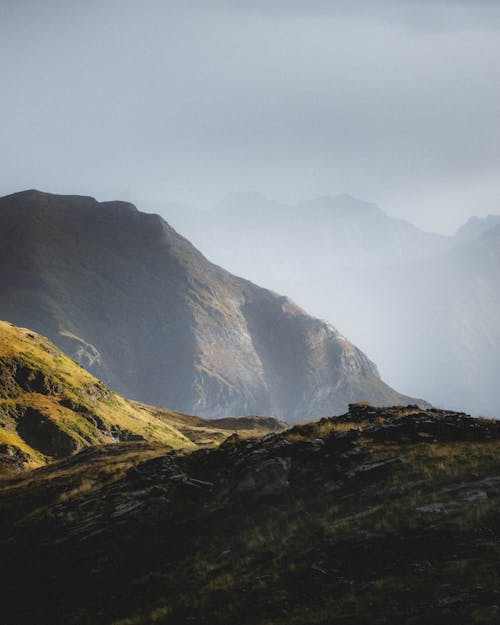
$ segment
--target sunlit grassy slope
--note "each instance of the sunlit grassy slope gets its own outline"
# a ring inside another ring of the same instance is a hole
[[[23,468],[36,468],[54,460],[70,456],[86,447],[128,441],[143,443],[148,450],[150,444],[157,445],[160,450],[165,448],[190,450],[202,447],[211,447],[223,441],[236,429],[241,437],[264,434],[285,425],[275,419],[251,417],[243,419],[224,419],[212,422],[193,416],[150,406],[126,399],[111,390],[59,350],[47,339],[32,331],[0,320],[0,472]]]
[[[125,399],[109,390],[98,380],[80,367],[45,338],[29,330],[17,327],[5,322],[0,322],[0,450],[6,459],[16,460],[29,466],[39,466],[55,458],[66,456],[88,446],[133,439],[160,443],[173,448],[194,448],[195,444],[176,428],[154,414],[154,409]]]

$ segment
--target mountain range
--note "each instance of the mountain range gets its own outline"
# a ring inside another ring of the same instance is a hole
[[[212,259],[239,275],[243,275],[274,289],[283,291],[288,281],[299,276],[314,277],[330,268],[382,266],[426,258],[453,245],[449,237],[422,231],[405,220],[389,217],[376,204],[362,201],[345,194],[335,197],[322,196],[306,202],[290,205],[274,201],[256,192],[233,192],[211,210],[201,210],[186,206],[162,205],[157,206],[170,221]]]
[[[206,253],[232,271],[248,276],[266,286],[286,293],[319,317],[334,321],[337,327],[376,362],[384,378],[392,385],[411,395],[422,396],[435,405],[467,410],[474,414],[496,416],[500,411],[500,391],[496,382],[500,361],[500,244],[499,240],[500,216],[473,217],[451,237],[425,232],[403,220],[392,218],[375,205],[345,195],[334,198],[325,197],[295,205],[278,204],[256,193],[238,193],[230,195],[212,210],[193,212],[171,206],[163,211]]]
[[[415,403],[412,399],[393,390],[381,380],[375,364],[332,326],[311,316],[288,299],[231,274],[210,262],[158,215],[141,213],[133,205],[122,202],[98,202],[91,197],[54,195],[29,190],[0,199],[0,318],[43,334],[118,393],[142,402],[208,418],[259,414],[299,421],[344,411],[350,402],[364,400],[381,405]]]

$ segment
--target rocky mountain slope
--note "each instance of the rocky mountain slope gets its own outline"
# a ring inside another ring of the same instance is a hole
[[[280,205],[257,194],[232,194],[219,207],[205,213],[191,224],[185,221],[185,231],[202,249],[234,271],[240,271],[265,285],[287,293],[297,302],[307,304],[309,310],[324,319],[333,320],[339,329],[377,362],[384,379],[397,388],[427,399],[433,404],[493,416],[500,413],[500,391],[496,382],[500,363],[500,239],[500,215],[472,218],[451,238],[424,232],[404,221],[391,218],[375,205],[344,196],[319,199],[294,206]],[[172,216],[181,223],[183,217],[171,207]],[[259,250],[258,258],[250,251],[257,246]],[[216,238],[208,225],[213,220]]]
[[[279,296],[233,275],[210,262],[157,215],[141,214],[134,206],[120,202],[99,203],[88,197],[58,196],[31,191],[0,198],[0,317],[42,333],[117,391],[141,401],[207,417],[261,414],[296,420],[343,412],[350,401],[364,400],[383,405],[412,401],[383,383],[374,364],[331,325],[311,317],[285,297]]]
[[[130,457],[130,442],[118,450],[84,452],[53,466],[0,483],[0,549],[5,577],[0,589],[3,623],[21,625],[37,622],[80,625],[218,624],[277,625],[414,625],[497,624],[500,617],[500,476],[500,421],[473,419],[464,414],[435,410],[422,411],[415,407],[378,409],[356,404],[344,415],[254,439],[229,438],[220,448],[184,454],[172,452],[135,464]],[[105,483],[96,479],[105,465],[117,469],[109,472]]]
[[[40,466],[71,455],[87,447],[120,443],[127,441],[141,441],[146,455],[164,453],[165,448],[188,449],[219,444],[235,431],[248,435],[281,429],[286,425],[273,418],[219,420],[213,424],[199,418],[145,405],[125,399],[110,390],[59,350],[45,338],[31,331],[0,321],[0,473]]]

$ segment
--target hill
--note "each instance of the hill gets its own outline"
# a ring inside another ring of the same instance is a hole
[[[354,404],[346,414],[255,439],[241,440],[236,434],[217,449],[183,454],[171,452],[135,465],[110,447],[105,458],[93,451],[0,484],[0,546],[5,580],[0,589],[3,623],[19,625],[40,622],[81,625],[129,625],[199,623],[218,625],[243,622],[249,625],[326,625],[497,624],[499,616],[500,548],[500,421],[473,419],[462,413],[399,407],[380,409]],[[121,467],[106,483],[95,479],[104,464]]]
[[[280,429],[285,425],[272,418],[225,422],[211,424],[203,419],[156,408],[125,399],[113,392],[59,350],[45,338],[31,331],[0,321],[0,472],[5,472],[39,466],[70,456],[84,448],[134,441],[141,442],[135,448],[148,456],[165,452],[165,448],[186,450],[218,444],[224,440],[235,430],[241,431],[243,435],[263,433]]]
[[[380,405],[415,401],[391,389],[381,380],[375,365],[331,325],[312,317],[288,299],[235,276],[213,264],[158,216],[141,213],[133,205],[121,202],[98,202],[90,197],[58,196],[29,190],[0,199],[0,317],[42,333],[116,391],[142,402],[207,417],[246,415],[270,415],[295,421],[343,412],[351,401],[365,400]]]

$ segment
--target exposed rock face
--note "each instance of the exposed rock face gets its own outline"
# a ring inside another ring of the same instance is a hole
[[[287,299],[232,275],[207,261],[193,246],[156,215],[142,214],[129,204],[118,202],[97,203],[93,198],[52,195],[31,191],[0,198],[0,317],[42,332],[118,391],[139,400],[185,412],[214,417],[248,414],[268,414],[291,420],[344,412],[349,402],[363,400],[378,404],[408,403],[409,399],[383,384],[373,363],[331,325],[313,318]]]
[[[452,236],[442,236],[425,232],[402,220],[392,218],[374,205],[347,197],[323,198],[295,206],[275,203],[255,193],[232,194],[217,208],[196,213],[171,207],[163,209],[177,227],[214,261],[269,288],[288,294],[315,315],[332,321],[357,345],[373,357],[386,379],[397,388],[426,399],[435,405],[470,412],[475,415],[496,416],[500,413],[500,386],[497,382],[500,363],[500,214],[481,218],[473,217]]]

